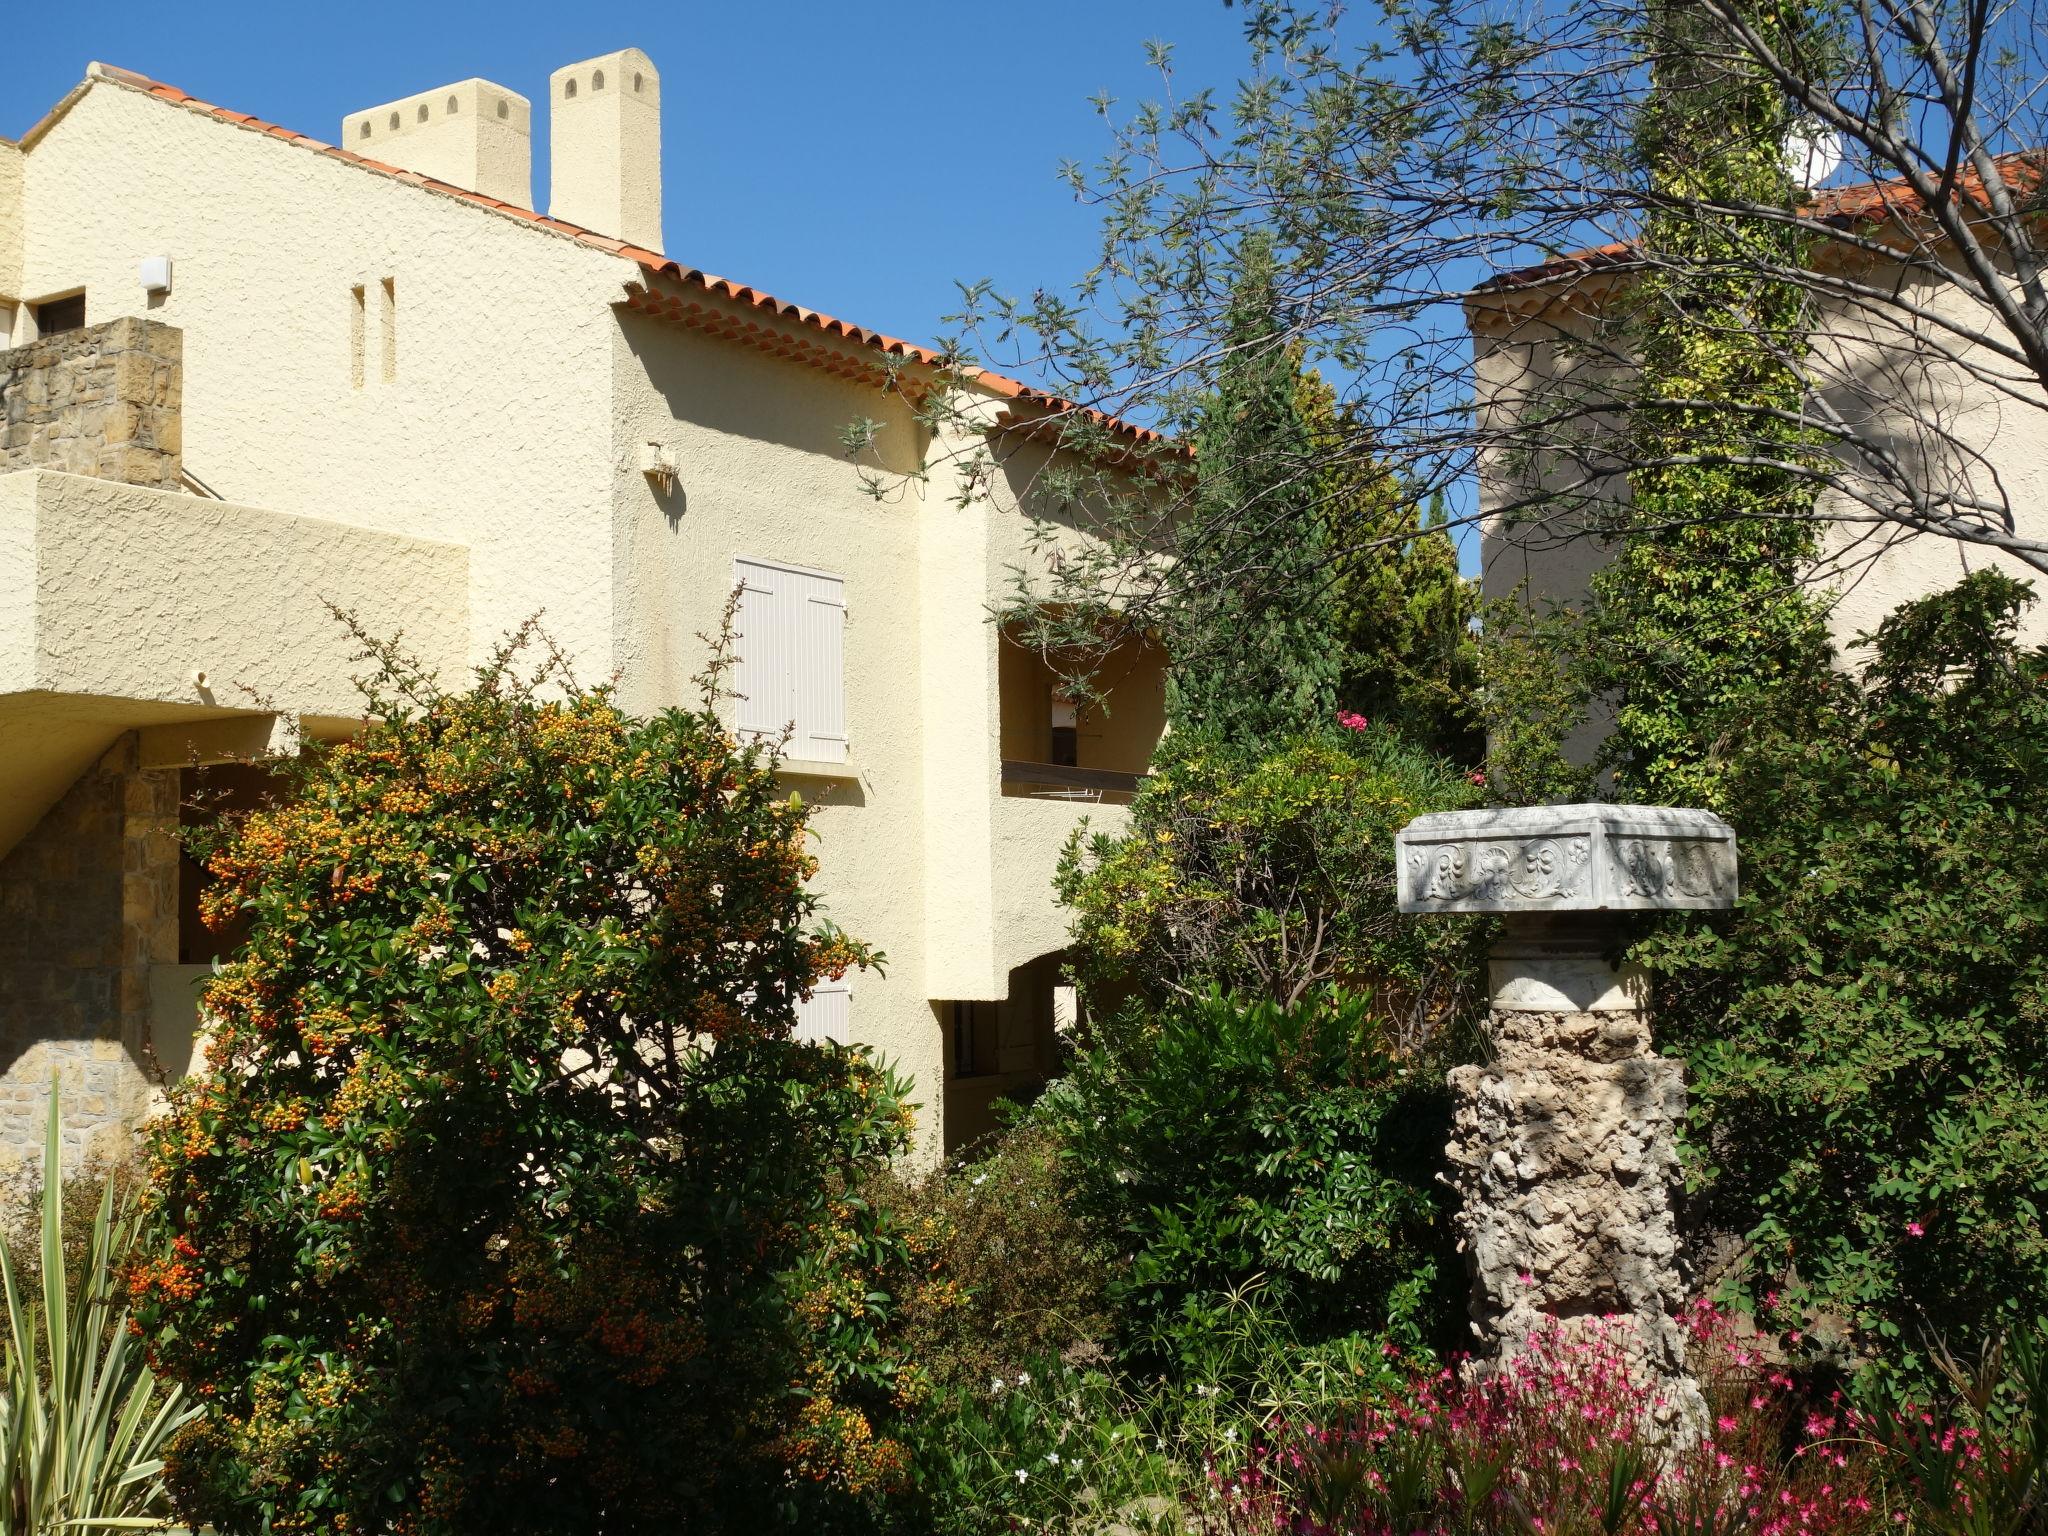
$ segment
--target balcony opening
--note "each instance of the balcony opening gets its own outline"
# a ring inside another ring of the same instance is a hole
[[[42,301],[33,307],[38,336],[47,336],[83,329],[86,323],[86,295],[81,291],[72,295]]]
[[[1077,993],[1064,978],[1065,953],[1056,951],[1010,971],[1006,996],[999,1000],[963,1000],[934,1004],[946,1029],[945,1151],[951,1156],[996,1131],[1002,1122],[998,1106],[1006,1101],[1024,1102],[1035,1096],[1060,1066],[1067,1041],[1078,1022]]]
[[[1057,672],[1042,656],[1005,632],[999,641],[1002,789],[1004,796],[1126,805],[1149,769],[1151,755],[1164,730],[1164,652],[1151,642],[1133,638],[1116,643],[1096,668],[1094,686],[1100,696],[1082,704],[1066,691]]]

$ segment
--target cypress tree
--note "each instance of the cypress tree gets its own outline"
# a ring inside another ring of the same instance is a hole
[[[1174,730],[1198,729],[1229,742],[1260,748],[1333,715],[1344,662],[1337,636],[1327,533],[1312,445],[1299,401],[1300,349],[1287,343],[1274,285],[1274,252],[1266,241],[1252,241],[1243,250],[1224,334],[1225,357],[1196,434],[1197,480],[1190,538],[1179,548],[1167,709]]]

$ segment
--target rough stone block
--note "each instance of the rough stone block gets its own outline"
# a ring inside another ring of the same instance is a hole
[[[32,465],[161,488],[180,483],[182,335],[176,329],[151,321],[129,317],[45,339],[0,355],[0,471]]]

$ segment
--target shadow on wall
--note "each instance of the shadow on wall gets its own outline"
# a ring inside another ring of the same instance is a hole
[[[952,1157],[968,1151],[1006,1125],[1003,1106],[1028,1104],[1058,1070],[1064,1040],[1078,1022],[1075,990],[1061,979],[1067,952],[1057,950],[1011,970],[1005,999],[943,1001],[932,1004],[943,1034],[946,1081],[944,1113],[945,1155]]]
[[[217,956],[231,953],[240,935],[211,935],[198,920],[198,899],[207,877],[182,851],[181,824],[262,804],[270,795],[271,776],[259,767],[143,768],[136,734],[122,735],[0,862],[0,1166],[32,1164],[40,1148],[48,1087],[53,1072],[62,1082],[67,1160],[93,1152],[117,1156],[127,1149],[127,1136],[165,1086],[191,1070],[198,1019],[197,989]]]
[[[868,417],[885,423],[877,443],[883,470],[902,475],[918,468],[924,436],[904,398],[840,379],[807,365],[775,357],[682,325],[656,320],[621,306],[615,309],[626,345],[672,420],[707,430],[777,445],[842,462],[846,456],[841,434],[856,420]]]
[[[141,770],[136,737],[120,736],[0,862],[0,1166],[32,1164],[40,1146],[52,1074],[62,1082],[67,1163],[91,1149],[108,1149],[141,1116],[149,1100],[152,971],[177,957],[178,774]]]

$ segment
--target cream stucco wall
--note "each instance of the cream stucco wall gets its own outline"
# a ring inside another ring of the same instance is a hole
[[[4,852],[125,729],[206,720],[228,711],[337,718],[360,713],[353,642],[324,606],[331,601],[376,628],[405,631],[409,645],[428,664],[456,670],[467,654],[466,550],[376,530],[45,471],[26,470],[0,476],[0,852]]]
[[[1026,542],[1014,495],[956,506],[950,470],[979,439],[979,422],[942,448],[931,484],[911,476],[929,446],[902,396],[626,308],[625,284],[647,274],[606,250],[98,79],[28,142],[23,296],[86,288],[89,323],[139,313],[183,330],[185,469],[230,504],[99,487],[97,508],[131,522],[126,554],[82,545],[65,556],[112,595],[72,639],[71,671],[34,685],[43,760],[75,775],[105,748],[106,727],[81,689],[123,689],[128,724],[176,717],[200,653],[214,674],[259,680],[285,668],[300,695],[338,632],[307,598],[349,572],[346,594],[455,673],[535,612],[587,681],[613,678],[633,711],[685,704],[741,555],[824,570],[846,581],[845,695],[852,759],[843,776],[787,778],[817,809],[818,886],[832,919],[888,954],[887,973],[855,978],[851,1028],[917,1078],[926,1154],[940,1147],[947,999],[1003,1000],[1015,969],[1061,947],[1065,926],[1048,885],[1059,846],[1083,814],[1113,826],[1120,811],[1000,797],[998,638],[988,616]],[[871,498],[840,448],[841,430],[860,416],[881,421],[880,467],[899,478],[891,497]],[[153,301],[138,286],[136,262],[159,253],[175,260],[173,292]],[[666,492],[639,467],[643,444],[660,443],[680,472]],[[21,654],[19,609],[0,599],[0,667]],[[20,537],[20,518],[0,517],[0,584]],[[71,493],[23,490],[42,520]],[[386,282],[397,348],[387,363]],[[70,737],[59,715],[90,716]]]
[[[23,236],[23,193],[24,157],[14,144],[0,139],[0,305],[6,305],[21,296],[21,267]],[[6,345],[8,338],[4,315],[0,315],[0,346]]]
[[[614,356],[612,576],[623,698],[636,712],[693,703],[710,633],[733,586],[735,557],[759,558],[819,570],[843,578],[846,603],[844,679],[849,746],[848,778],[788,777],[789,787],[814,806],[818,891],[832,920],[888,955],[886,970],[853,977],[853,1031],[918,1079],[928,1151],[937,1147],[944,1042],[928,1000],[933,996],[925,934],[926,904],[951,900],[951,891],[930,886],[923,854],[928,741],[934,739],[921,692],[921,503],[912,495],[880,503],[866,495],[839,447],[839,431],[859,415],[882,420],[881,448],[890,469],[907,470],[917,463],[916,425],[904,402],[795,363],[622,309]],[[638,448],[649,441],[663,445],[679,469],[676,487],[666,495],[639,469]],[[981,627],[971,622],[946,645],[973,649]],[[952,762],[943,771],[955,777],[972,765]]]
[[[137,313],[184,330],[184,466],[223,498],[276,511],[333,519],[471,547],[469,610],[473,654],[539,610],[558,641],[598,676],[612,668],[609,570],[590,554],[608,543],[612,313],[623,264],[614,257],[480,209],[105,81],[96,82],[28,149],[24,297],[85,287],[89,323]],[[153,303],[138,285],[137,262],[158,253],[174,258],[175,284],[168,298]],[[364,289],[364,380],[357,386],[351,356],[353,288]],[[385,379],[382,307],[387,279],[395,302],[395,378]]]
[[[1939,351],[1873,316],[1903,316],[1907,311],[1879,305],[1864,313],[1838,306],[1823,310],[1815,332],[1816,372],[1837,409],[1872,439],[1917,464],[1915,413],[1926,411],[1982,456],[1972,476],[1979,492],[2003,490],[2026,536],[2048,539],[2048,399],[2018,400],[1985,383],[2009,367],[1987,353],[1945,358],[1959,344],[1943,335]],[[1870,525],[1868,512],[1842,493],[1830,492],[1819,503],[1822,517],[1835,517],[1824,538],[1821,580],[1832,602],[1831,631],[1853,665],[1853,637],[1871,630],[1898,604],[1951,585],[1972,570],[1993,566],[2034,582],[2048,598],[2048,584],[2015,557],[1941,537]],[[1471,306],[1476,398],[1483,425],[1555,390],[1560,368],[1580,368],[1591,399],[1609,376],[1581,359],[1561,362],[1556,338],[1593,334],[1581,306],[1599,306],[1607,296],[1604,279],[1587,279],[1573,305],[1543,293],[1505,294]],[[1608,553],[1591,537],[1559,537],[1557,526],[1508,527],[1500,512],[1529,482],[1530,468],[1494,459],[1482,464],[1479,487],[1484,589],[1490,598],[1523,589],[1532,600],[1577,601]],[[1876,291],[1899,291],[1906,302],[1971,325],[1971,302],[1950,284],[1908,277],[1894,267],[1870,266],[1859,275]],[[2048,602],[2029,611],[2023,631],[2031,642],[2048,641]],[[1611,492],[1626,495],[1625,483],[1613,482]]]

